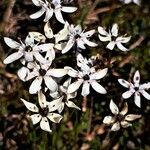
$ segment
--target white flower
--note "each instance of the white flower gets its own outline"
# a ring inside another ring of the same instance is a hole
[[[54,14],[57,20],[62,23],[64,24],[65,22],[64,20],[61,12],[72,13],[76,11],[78,9],[75,7],[71,7],[63,6],[61,5],[61,1],[59,0],[52,0],[49,2],[46,0],[45,1],[45,2],[41,0],[32,0],[32,2],[37,6],[42,8],[37,12],[29,16],[31,17],[29,18],[36,19],[40,17],[45,13],[45,15],[44,22],[48,22],[51,18],[53,15]]]
[[[90,92],[90,85],[91,85],[93,89],[97,92],[102,94],[106,94],[107,93],[106,90],[95,80],[98,80],[102,78],[106,75],[108,70],[107,68],[101,70],[97,70],[97,72],[94,67],[89,67],[84,64],[85,65],[81,65],[80,71],[77,71],[70,67],[65,67],[65,69],[68,69],[68,74],[70,77],[77,78],[77,80],[71,84],[69,86],[67,91],[68,93],[72,93],[76,91],[77,91],[77,90],[81,85],[82,84],[83,84],[82,91],[81,95],[83,96],[87,96]],[[78,63],[81,64],[81,63],[82,62]],[[78,58],[79,60],[79,57]]]
[[[132,2],[138,5],[142,4],[141,3],[141,0],[119,0],[125,3],[126,4],[128,4]]]
[[[120,129],[120,125],[124,128],[126,128],[130,126],[131,126],[133,125],[129,122],[131,121],[135,121],[133,120],[137,119],[141,117],[141,115],[130,114],[126,115],[128,111],[128,106],[126,102],[124,106],[124,107],[119,113],[119,110],[117,106],[113,101],[112,99],[110,102],[110,105],[109,106],[112,113],[113,114],[116,116],[112,117],[114,116],[107,116],[103,119],[103,123],[107,125],[112,125],[111,130],[112,131],[118,131]]]
[[[42,130],[50,132],[52,132],[52,129],[51,131],[48,119],[53,122],[55,123],[59,123],[63,117],[60,114],[52,112],[58,109],[57,101],[47,102],[46,99],[45,95],[40,91],[38,93],[38,99],[40,107],[39,108],[34,104],[27,101],[23,99],[21,99],[24,104],[26,107],[28,109],[33,112],[34,112],[34,114],[30,116],[31,120],[32,120],[33,124],[36,124],[40,122],[40,126]]]
[[[118,26],[117,24],[113,24],[111,31],[108,32],[106,31],[105,30],[103,27],[99,26],[98,28],[99,36],[98,34],[100,41],[107,42],[105,41],[109,41],[109,42],[106,48],[111,49],[109,50],[113,50],[116,44],[118,48],[122,51],[126,51],[129,50],[122,45],[124,43],[130,42],[128,41],[132,38],[130,37],[118,36]]]
[[[82,31],[81,25],[74,26],[73,24],[69,25],[68,26],[68,37],[67,41],[68,41],[66,45],[62,51],[63,54],[69,51],[74,45],[78,47],[76,48],[85,49],[86,49],[85,44],[87,44],[89,46],[93,47],[97,46],[97,44],[88,40],[88,38],[92,36],[95,32],[95,30],[91,30],[86,32]]]
[[[39,53],[46,48],[48,48],[49,45],[45,45],[43,44],[39,45],[34,43],[34,38],[32,36],[28,35],[25,40],[25,42],[24,44],[21,40],[20,42],[21,43],[19,43],[15,41],[10,38],[6,37],[4,37],[4,40],[5,42],[10,48],[18,50],[18,52],[15,52],[7,57],[4,61],[4,64],[8,64],[21,58],[23,58],[23,61],[31,62],[35,59],[34,58],[38,61],[42,63],[46,63],[48,61]]]
[[[25,81],[29,80],[33,78],[35,78],[31,84],[29,88],[29,92],[30,94],[34,94],[38,92],[40,89],[41,91],[42,85],[43,80],[45,84],[48,89],[53,92],[57,91],[58,87],[57,83],[56,82],[52,77],[54,77],[58,78],[62,77],[67,74],[67,70],[63,69],[58,69],[50,68],[51,63],[47,64],[41,64],[39,65],[34,62],[35,63],[28,63],[28,68],[32,69],[34,70],[30,72],[29,73],[27,69],[23,68],[21,69],[23,70],[19,70],[18,75],[21,78],[19,79],[23,79],[23,81]],[[23,72],[27,74],[26,75],[24,74],[23,73]]]
[[[133,80],[133,84],[123,79],[118,79],[118,82],[123,86],[129,89],[129,90],[123,93],[122,96],[125,100],[126,99],[130,97],[134,94],[134,100],[135,104],[139,107],[141,107],[141,103],[140,92],[146,99],[150,100],[150,94],[149,94],[145,91],[148,90],[150,87],[150,83],[148,83],[140,84],[140,74],[138,70],[137,70],[134,75]]]
[[[68,93],[67,92],[68,88],[71,83],[71,78],[70,78],[66,80],[62,86],[61,84],[59,91],[57,91],[53,93],[50,94],[52,97],[56,99],[57,97],[57,100],[60,96],[61,98],[59,100],[58,104],[59,106],[58,111],[60,114],[63,110],[65,105],[71,108],[75,108],[79,110],[81,109],[71,101],[68,99],[72,99],[76,97],[77,93],[78,92]]]

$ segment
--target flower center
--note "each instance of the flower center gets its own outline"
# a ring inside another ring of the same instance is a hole
[[[116,41],[116,37],[114,36],[112,36],[111,39],[112,41]]]
[[[26,46],[25,49],[25,51],[30,52],[33,50],[31,46]]]
[[[76,34],[74,38],[76,39],[80,38],[80,35],[78,34]]]
[[[44,107],[46,108],[42,108],[39,110],[39,114],[40,113],[42,117],[46,117],[48,115],[49,111],[48,107]]]
[[[139,90],[139,87],[134,87],[134,90],[137,91]]]
[[[124,120],[125,118],[125,116],[120,114],[119,113],[116,117],[116,120],[120,122]]]
[[[42,69],[39,69],[39,72],[41,76],[44,76],[46,74],[46,70]]]
[[[83,76],[84,81],[85,80],[89,80],[90,79],[89,74],[88,76],[87,74]]]

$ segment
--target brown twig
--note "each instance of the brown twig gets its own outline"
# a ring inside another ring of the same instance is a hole
[[[3,16],[3,19],[0,25],[1,30],[5,33],[7,33],[7,28],[9,23],[10,25],[10,19],[12,16],[12,10],[15,4],[16,0],[10,0],[7,2],[8,4],[7,8]]]
[[[129,51],[130,50],[134,49],[140,45],[145,38],[144,36],[141,36],[138,40],[129,47]]]

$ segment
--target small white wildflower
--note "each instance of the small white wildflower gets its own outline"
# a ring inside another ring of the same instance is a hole
[[[121,0],[119,1],[126,3],[124,4],[128,4],[132,2],[138,5],[142,4],[141,3],[141,0]]]
[[[76,44],[77,48],[84,49],[86,49],[85,44],[86,44],[91,47],[93,47],[97,46],[97,44],[88,40],[88,38],[92,36],[95,32],[95,30],[91,30],[86,32],[82,31],[81,25],[74,26],[73,24],[69,25],[68,26],[68,37],[67,41],[68,41],[65,47],[63,48],[62,52],[63,54],[67,52]]]
[[[65,105],[68,107],[73,108],[75,108],[79,110],[81,109],[71,101],[69,100],[75,98],[77,94],[77,92],[69,93],[67,93],[68,88],[71,83],[71,78],[70,78],[66,80],[62,86],[61,84],[59,91],[57,91],[53,93],[50,94],[52,97],[56,99],[57,97],[57,100],[60,96],[61,97],[63,98],[59,99],[58,105],[59,105],[58,111],[60,114],[63,110]]]
[[[33,71],[29,72],[26,68],[22,68],[22,69],[18,71],[18,76],[24,81],[31,80],[29,79],[35,78],[31,84],[29,88],[29,92],[30,94],[34,94],[38,92],[43,87],[41,87],[43,80],[45,84],[48,89],[53,92],[57,91],[58,87],[57,83],[56,82],[53,78],[54,77],[58,78],[62,77],[67,74],[67,70],[63,69],[58,69],[50,68],[51,63],[46,64],[42,64],[38,65],[38,64],[34,62],[35,63],[28,63],[28,68],[33,69]],[[22,72],[26,73],[26,75],[21,73],[24,73]]]
[[[47,47],[50,45],[45,45],[43,44],[39,45],[34,43],[34,38],[32,36],[28,35],[25,40],[25,42],[24,44],[21,40],[20,43],[17,42],[10,38],[6,37],[4,37],[4,40],[5,42],[10,48],[18,50],[18,52],[15,52],[7,57],[4,61],[4,64],[8,64],[13,62],[21,58],[26,62],[27,60],[27,62],[31,62],[35,59],[34,58],[38,61],[42,63],[46,63],[48,61],[39,53],[43,50],[44,52],[45,47]]]
[[[111,130],[112,131],[118,131],[120,128],[121,125],[123,128],[126,128],[133,125],[129,122],[132,121],[133,121],[141,117],[141,115],[131,114],[126,115],[128,111],[128,106],[126,102],[124,106],[124,107],[119,113],[119,108],[117,106],[113,101],[113,100],[110,101],[110,105],[109,106],[112,113],[113,114],[116,116],[107,116],[103,119],[103,123],[107,125],[112,125]]]
[[[24,104],[26,107],[26,108],[35,113],[36,114],[31,115],[30,117],[34,125],[35,124],[36,124],[40,122],[40,128],[45,131],[52,132],[52,129],[51,131],[48,119],[53,122],[55,123],[59,123],[63,117],[60,114],[52,112],[58,109],[57,101],[47,102],[46,99],[45,95],[40,91],[38,93],[38,101],[40,106],[39,108],[34,104],[23,99],[21,99]]]
[[[125,100],[126,99],[130,97],[134,94],[134,100],[135,104],[139,107],[141,107],[141,103],[140,92],[146,99],[150,100],[150,94],[149,94],[145,91],[148,90],[150,87],[150,83],[148,83],[140,84],[140,74],[138,70],[137,70],[134,75],[133,80],[133,84],[123,79],[118,79],[118,82],[123,86],[129,89],[129,90],[123,93],[122,96]]]
[[[45,13],[45,15],[44,22],[48,22],[51,18],[53,15],[54,14],[57,20],[62,23],[64,24],[65,22],[64,20],[61,12],[70,13],[72,13],[76,11],[77,9],[76,7],[72,7],[64,6],[61,5],[61,0],[49,0],[51,1],[43,0],[45,1],[39,0],[32,0],[32,2],[37,6],[42,8],[37,12],[29,16],[31,17],[29,18],[36,19],[40,17]]]
[[[115,46],[116,45],[121,51],[125,51],[129,50],[122,45],[124,43],[130,42],[128,41],[132,38],[130,37],[118,36],[118,26],[117,24],[113,24],[111,31],[108,32],[106,31],[105,30],[103,27],[99,26],[98,28],[99,36],[98,34],[100,41],[107,42],[105,41],[109,41],[109,42],[106,48],[111,49],[109,50],[113,50]]]
[[[87,66],[84,64],[85,65],[81,65],[80,71],[77,71],[70,67],[65,67],[65,69],[68,69],[68,74],[70,77],[77,78],[77,80],[71,84],[69,86],[67,91],[68,93],[72,93],[78,90],[78,89],[81,85],[82,84],[83,84],[82,91],[81,95],[83,96],[87,96],[90,92],[90,85],[91,85],[93,89],[97,92],[102,94],[106,94],[107,93],[106,90],[95,80],[98,80],[102,78],[106,75],[108,70],[107,68],[101,70],[97,70],[97,72],[94,67],[91,67]]]

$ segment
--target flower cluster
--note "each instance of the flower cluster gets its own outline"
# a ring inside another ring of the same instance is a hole
[[[113,24],[111,29],[107,32],[104,27],[99,26],[97,30],[93,29],[88,31],[82,30],[81,25],[70,24],[64,20],[62,12],[69,13],[75,12],[78,8],[70,6],[63,6],[63,1],[57,0],[31,0],[36,6],[41,8],[39,11],[29,16],[32,19],[36,19],[45,14],[44,22],[46,22],[43,30],[44,34],[35,31],[29,32],[24,42],[20,41],[18,42],[8,37],[4,37],[5,43],[12,49],[17,50],[4,60],[4,64],[8,64],[18,60],[20,60],[22,67],[18,71],[19,78],[24,82],[30,81],[29,94],[38,94],[38,102],[39,108],[34,104],[23,99],[21,100],[28,109],[35,114],[29,116],[34,124],[40,123],[41,129],[46,131],[51,132],[50,125],[50,121],[54,123],[59,123],[63,117],[61,114],[65,106],[80,110],[80,108],[76,105],[74,100],[79,92],[78,90],[82,85],[81,94],[84,97],[90,95],[90,86],[98,93],[103,94],[107,94],[107,92],[104,84],[99,82],[109,75],[108,66],[96,68],[95,64],[97,58],[93,56],[89,59],[83,56],[82,52],[88,47],[96,47],[99,45],[91,38],[97,31],[100,42],[109,42],[106,47],[108,50],[115,50],[115,45],[119,49],[124,52],[129,50],[122,44],[128,43],[132,36],[119,36],[118,24]],[[110,104],[110,110],[116,116],[106,116],[102,122],[106,124],[112,124],[111,131],[116,131],[120,129],[120,125],[124,128],[131,126],[130,122],[141,117],[141,115],[131,114],[126,115],[128,111],[128,104],[126,103],[121,113],[115,103],[111,99]],[[150,100],[150,95],[146,92],[150,87],[150,83],[140,84],[140,75],[139,71],[136,71],[133,80],[133,84],[123,79],[118,79],[118,82],[123,86],[129,90],[122,94],[122,96],[125,100],[134,94],[134,101],[137,106],[141,107],[140,93],[147,99]],[[70,51],[76,58],[76,66],[67,65],[57,68],[55,61],[57,57],[57,53],[64,55]],[[58,21],[64,25],[62,29],[54,35],[54,33],[49,22],[50,19],[54,19],[53,14]],[[139,4],[138,0],[133,2]],[[126,4],[132,1],[125,1]],[[66,4],[70,4],[67,0]]]

